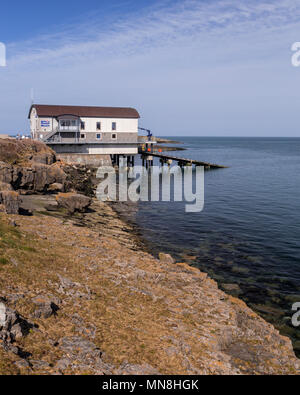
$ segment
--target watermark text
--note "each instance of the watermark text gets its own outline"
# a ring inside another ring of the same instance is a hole
[[[180,166],[167,167],[153,166],[148,169],[143,166],[136,166],[129,168],[120,159],[120,165],[118,173],[114,167],[99,167],[96,177],[103,180],[99,183],[96,194],[99,201],[137,202],[139,201],[144,202],[152,201],[150,202],[185,202],[185,212],[190,213],[202,212],[204,205],[204,167],[198,165],[194,170],[191,166],[179,167]]]
[[[292,45],[291,49],[294,53],[291,58],[291,62],[294,67],[299,67],[300,65],[300,42],[296,42]]]
[[[6,47],[4,43],[0,42],[0,67],[6,67]]]

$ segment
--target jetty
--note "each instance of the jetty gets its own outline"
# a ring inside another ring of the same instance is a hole
[[[153,159],[154,157],[159,158],[162,165],[166,164],[170,165],[174,162],[173,161],[178,163],[178,166],[204,166],[204,168],[208,170],[210,169],[214,169],[229,168],[226,166],[220,165],[196,160],[192,159],[183,158],[171,155],[163,154],[165,153],[160,153],[148,152],[140,151],[142,160],[144,165],[146,160],[146,164],[154,165],[153,164]]]

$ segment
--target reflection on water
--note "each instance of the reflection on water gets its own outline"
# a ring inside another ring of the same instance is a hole
[[[161,251],[170,252],[179,260],[188,262],[206,272],[219,283],[224,290],[243,299],[246,303],[279,329],[281,333],[291,337],[296,351],[300,356],[300,330],[291,326],[292,304],[300,301],[300,259],[299,236],[300,214],[300,139],[218,138],[196,138],[176,137],[184,142],[187,150],[180,153],[181,156],[230,166],[229,169],[205,172],[205,210],[200,213],[186,213],[182,202],[139,202],[133,211],[128,210],[124,213],[139,229],[142,236],[154,253]]]

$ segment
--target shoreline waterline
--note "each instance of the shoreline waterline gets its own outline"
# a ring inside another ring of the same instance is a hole
[[[300,193],[300,139],[289,138],[218,138],[176,137],[184,143],[185,150],[183,156],[228,165],[229,169],[205,172],[205,204],[204,211],[197,215],[187,215],[181,203],[150,202],[137,204],[136,211],[129,215],[130,211],[124,210],[124,217],[128,217],[134,226],[138,227],[142,237],[156,254],[160,251],[171,253],[178,260],[189,259],[189,263],[207,273],[218,282],[221,288],[245,301],[250,307],[292,339],[296,352],[300,356],[300,336],[298,328],[293,327],[291,321],[293,304],[300,301],[300,275],[298,239],[298,228],[300,208],[298,197]]]

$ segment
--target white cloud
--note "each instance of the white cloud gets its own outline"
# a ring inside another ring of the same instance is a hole
[[[227,0],[208,2],[204,1],[187,0],[170,7],[155,9],[146,15],[134,15],[115,18],[111,25],[104,23],[105,30],[103,30],[101,16],[97,15],[87,23],[71,26],[53,34],[35,38],[30,41],[12,44],[10,61],[12,66],[44,61],[53,64],[72,62],[75,55],[82,56],[76,61],[85,61],[85,57],[95,57],[109,54],[128,55],[144,52],[154,48],[168,47],[196,40],[206,40],[212,37],[216,38],[238,34],[248,36],[254,33],[263,34],[271,30],[279,31],[286,30],[294,23],[298,23],[300,15],[300,8],[294,1],[286,0],[267,2],[251,1],[243,1],[239,2]]]

